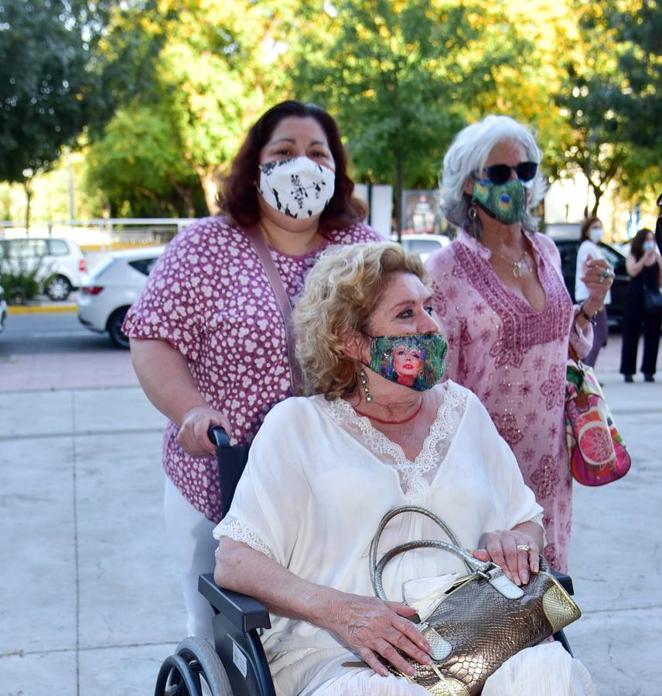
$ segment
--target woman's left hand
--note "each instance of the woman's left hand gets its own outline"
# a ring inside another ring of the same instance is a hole
[[[515,530],[489,532],[483,534],[480,541],[482,547],[473,552],[474,557],[482,561],[491,561],[500,566],[508,578],[517,585],[527,584],[531,573],[537,573],[539,569],[539,560],[540,550],[535,540],[528,534]]]
[[[602,258],[593,259],[589,258],[584,266],[582,280],[586,286],[589,292],[589,299],[600,308],[604,304],[604,300],[608,291],[613,283],[614,273],[612,266],[608,261]]]

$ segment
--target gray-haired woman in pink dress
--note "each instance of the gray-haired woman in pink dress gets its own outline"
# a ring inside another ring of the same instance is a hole
[[[571,521],[571,483],[564,427],[565,375],[570,343],[581,358],[592,345],[591,321],[602,307],[613,278],[613,270],[603,258],[588,261],[583,279],[590,293],[583,303],[574,307],[561,276],[560,257],[553,241],[536,231],[538,222],[531,214],[544,195],[545,185],[540,170],[541,153],[530,130],[507,116],[490,116],[464,129],[456,137],[444,159],[441,189],[442,213],[461,230],[453,243],[429,257],[428,268],[434,294],[434,306],[449,340],[447,377],[473,390],[487,408],[499,432],[513,449],[525,480],[544,509],[543,523],[546,535],[545,556],[555,570],[567,571]]]

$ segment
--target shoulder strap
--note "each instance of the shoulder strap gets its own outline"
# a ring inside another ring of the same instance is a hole
[[[302,381],[301,372],[295,356],[295,338],[291,323],[292,305],[279,273],[275,265],[261,229],[256,225],[246,229],[247,234],[259,257],[277,301],[282,317],[286,336],[287,352],[290,374],[290,379],[293,394],[298,394]]]

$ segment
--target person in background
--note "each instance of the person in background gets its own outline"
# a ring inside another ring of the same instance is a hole
[[[219,201],[224,217],[210,217],[196,222],[175,237],[152,272],[141,296],[128,313],[123,329],[130,338],[132,360],[143,389],[154,405],[169,418],[164,437],[165,515],[170,551],[179,559],[190,634],[211,638],[212,609],[197,590],[198,575],[214,570],[213,528],[221,516],[220,482],[214,447],[206,435],[210,425],[222,425],[237,443],[250,443],[271,407],[292,394],[286,331],[280,308],[251,236],[262,236],[288,299],[293,303],[302,288],[306,274],[326,247],[379,239],[378,235],[363,223],[365,208],[352,196],[354,185],[347,173],[347,161],[335,120],[318,106],[288,100],[269,109],[254,123],[232,164]]]
[[[641,368],[645,382],[654,382],[659,345],[661,314],[647,313],[644,307],[644,296],[645,288],[657,293],[662,282],[662,266],[660,255],[657,251],[654,234],[650,229],[644,228],[638,231],[631,244],[630,251],[626,261],[626,268],[630,278],[622,325],[622,347],[620,371],[624,376],[625,382],[632,383],[636,368],[638,345],[642,332],[644,341]]]
[[[590,293],[588,288],[584,282],[587,261],[604,257],[598,245],[603,235],[603,225],[598,217],[588,217],[582,223],[580,233],[581,243],[578,250],[576,262],[575,289],[575,301],[579,303],[586,301],[589,297]],[[593,322],[593,341],[592,346],[587,355],[582,359],[583,363],[592,367],[596,364],[597,357],[601,349],[606,345],[608,337],[608,319],[606,306],[611,303],[611,293],[607,290],[603,306],[595,315]]]
[[[611,266],[602,258],[587,261],[583,276],[590,295],[574,308],[562,277],[559,252],[551,239],[536,232],[537,221],[532,212],[542,199],[546,185],[539,167],[542,155],[530,130],[507,116],[491,116],[460,131],[445,155],[441,185],[441,213],[462,230],[451,244],[431,255],[427,261],[433,292],[433,303],[449,342],[448,377],[469,388],[482,400],[500,433],[513,449],[525,480],[544,509],[543,523],[546,535],[545,556],[554,570],[567,571],[572,511],[572,486],[564,423],[566,368],[570,344],[581,358],[589,352],[593,339],[591,322],[602,307],[613,278]]]

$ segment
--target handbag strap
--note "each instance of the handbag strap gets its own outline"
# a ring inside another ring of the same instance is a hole
[[[396,507],[387,512],[381,520],[370,544],[369,555],[370,578],[376,595],[385,600],[381,578],[384,567],[388,561],[396,555],[405,551],[421,547],[431,547],[440,548],[460,556],[471,574],[476,571],[476,565],[481,568],[485,565],[466,552],[461,546],[457,537],[453,531],[439,516],[423,507],[410,505]],[[396,547],[387,553],[378,563],[377,558],[378,545],[382,534],[389,521],[398,515],[410,512],[422,514],[436,523],[446,534],[452,543],[438,541],[425,540],[410,542]]]
[[[295,338],[293,329],[291,325],[292,304],[274,262],[261,229],[258,224],[246,229],[248,237],[257,253],[275,296],[281,313],[286,336],[286,345],[292,391],[295,396],[298,392],[302,382],[301,370],[296,360],[295,351]]]

